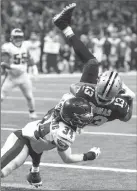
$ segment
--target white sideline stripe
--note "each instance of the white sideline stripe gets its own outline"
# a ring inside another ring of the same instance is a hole
[[[84,131],[83,134],[86,134],[91,135],[89,134],[94,135],[106,135],[119,136],[126,136],[137,137],[137,134],[130,134],[118,133],[104,132],[94,132]]]
[[[1,187],[6,188],[19,188],[17,189],[22,188],[32,190],[32,189],[35,190],[35,188],[33,186],[25,184],[17,183],[1,183]]]
[[[137,173],[137,170],[131,169],[124,169],[116,168],[100,167],[87,166],[77,165],[63,164],[47,163],[40,163],[40,165],[46,167],[44,166],[59,168],[66,168],[75,169],[90,170],[106,171],[118,172],[129,173]],[[23,164],[28,165],[32,165],[32,162],[28,161],[27,161]]]
[[[39,78],[52,78],[50,79],[55,78],[74,78],[81,77],[82,73],[75,73],[71,74],[40,74],[36,77]],[[122,76],[129,76],[127,77],[136,76],[137,74],[137,72],[135,71],[131,72],[129,72],[123,73],[120,72],[119,74]]]
[[[137,137],[137,134],[126,134],[118,133],[104,132],[93,132],[85,131],[81,134],[94,135],[104,135],[119,136],[126,136],[129,137],[127,136],[132,137]],[[6,131],[14,131],[19,129],[17,128],[4,128],[7,126],[8,127],[11,125],[9,124],[4,124],[0,125],[2,126],[1,130]],[[18,127],[15,125],[13,126],[11,127]]]
[[[41,97],[35,97],[35,100],[40,101],[59,101],[60,99],[61,98],[57,98],[45,97],[47,98]],[[10,96],[5,99],[14,100],[25,100],[25,98],[23,97],[14,97],[16,96],[12,97],[14,96]],[[135,102],[134,100],[133,104],[137,104],[136,100]]]
[[[1,113],[8,114],[28,114],[28,112],[26,111],[17,111],[5,110],[1,110]],[[37,114],[42,115],[46,114],[44,113],[46,112],[37,112]],[[137,118],[137,115],[132,115],[133,120],[135,118]]]
[[[35,97],[35,100],[40,101],[58,101],[61,99],[57,98],[49,98],[51,97],[47,98],[39,97]],[[14,97],[10,96],[5,99],[16,100],[25,100],[25,98],[23,97]]]

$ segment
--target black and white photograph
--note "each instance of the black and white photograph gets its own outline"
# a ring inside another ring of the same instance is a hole
[[[78,190],[114,190],[133,191],[137,190],[137,112],[137,98],[136,94],[137,86],[137,0],[1,0],[1,63],[0,67],[1,75],[1,186],[0,191],[17,191]]]

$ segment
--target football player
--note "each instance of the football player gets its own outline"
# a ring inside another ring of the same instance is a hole
[[[77,4],[73,3],[64,8],[59,14],[55,15],[53,19],[54,24],[62,31],[69,41],[73,47],[75,52],[79,57],[85,64],[80,82],[71,86],[71,92],[77,97],[82,97],[89,101],[93,108],[94,117],[93,118],[92,125],[102,125],[103,123],[117,119],[119,119],[123,121],[127,121],[131,118],[132,114],[133,104],[133,99],[135,95],[122,81],[117,72],[111,71],[105,71],[102,75],[98,76],[98,61],[79,39],[75,35],[71,27],[71,19],[72,13]]]
[[[85,64],[80,82],[71,86],[71,92],[77,97],[82,97],[86,99],[89,103],[93,110],[93,116],[90,122],[91,125],[102,125],[103,123],[117,119],[124,121],[128,121],[132,116],[132,112],[134,93],[122,82],[120,77],[119,77],[118,73],[112,71],[108,71],[104,73],[98,78],[98,61],[85,46],[76,36],[70,26],[72,13],[77,4],[73,3],[66,7],[60,12],[62,13],[57,14],[53,19],[54,24],[64,33],[73,47],[75,52],[79,57]],[[35,160],[35,165],[33,165],[27,179],[29,183],[34,185],[37,184],[38,186],[41,181],[39,170],[39,162]],[[38,157],[33,157],[36,158]]]
[[[65,94],[59,103],[55,108],[50,110],[44,117],[42,120],[39,120],[28,123],[23,129],[14,132],[10,134],[5,143],[2,149],[1,154],[1,176],[2,178],[7,176],[14,170],[21,166],[25,161],[29,154],[32,158],[33,164],[28,177],[27,178],[28,182],[36,187],[40,186],[42,183],[39,173],[39,165],[41,156],[43,151],[47,151],[56,148],[58,153],[63,161],[66,163],[75,163],[83,161],[92,160],[96,159],[100,153],[100,148],[94,147],[86,153],[82,154],[72,154],[71,149],[71,144],[75,141],[76,132],[78,128],[84,128],[85,125],[89,124],[92,119],[93,114],[92,113],[91,107],[85,99],[81,98],[76,98],[71,94]]]
[[[12,89],[13,88],[18,86],[20,88],[24,95],[27,101],[29,109],[29,116],[32,120],[37,118],[37,116],[35,112],[35,103],[32,91],[32,84],[30,79],[27,73],[28,62],[32,64],[33,64],[31,60],[30,61],[29,56],[26,44],[24,40],[24,34],[22,30],[18,28],[16,28],[11,31],[11,42],[3,44],[2,47],[2,59],[1,66],[4,76],[4,78],[1,85],[1,101],[3,101],[7,95]]]

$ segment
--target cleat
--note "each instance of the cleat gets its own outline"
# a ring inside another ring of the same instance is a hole
[[[36,113],[34,112],[30,113],[29,114],[29,118],[32,120],[39,118],[38,117]]]
[[[68,26],[71,24],[71,20],[72,14],[73,11],[76,6],[76,3],[71,3],[73,4],[69,4],[69,6],[67,6],[58,14],[53,17],[53,21],[56,26],[61,30],[63,30]]]
[[[41,186],[42,186],[42,182],[41,177],[39,172],[31,172],[31,169],[30,172],[27,176],[27,180],[29,184],[35,186],[37,188]]]

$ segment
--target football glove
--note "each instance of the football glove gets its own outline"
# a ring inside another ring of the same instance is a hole
[[[101,152],[99,147],[95,147],[91,148],[88,152],[84,154],[83,159],[85,161],[89,160],[93,160],[97,158],[99,157],[97,156],[99,156]]]

